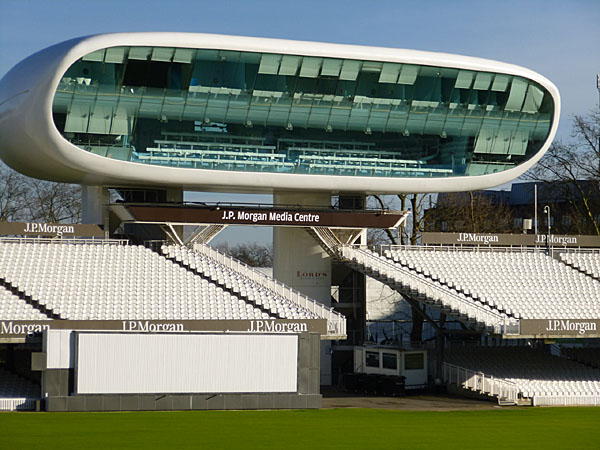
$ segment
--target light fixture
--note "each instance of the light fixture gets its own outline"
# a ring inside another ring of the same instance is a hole
[[[408,129],[405,129],[402,134],[403,134],[403,136],[407,137],[411,134],[410,133]]]

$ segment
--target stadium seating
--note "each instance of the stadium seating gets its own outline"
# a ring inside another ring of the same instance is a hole
[[[527,251],[503,249],[495,251],[482,251],[475,249],[460,249],[449,247],[413,247],[393,248],[384,252],[386,256],[400,266],[413,270],[440,284],[459,291],[469,298],[479,301],[516,318],[531,319],[550,319],[558,317],[562,319],[591,319],[600,317],[600,282],[599,282],[547,255],[542,251]]]
[[[6,318],[14,320],[47,320],[51,318],[49,317],[20,298],[4,287],[0,287],[0,318]]]
[[[39,398],[40,394],[40,386],[18,376],[7,370],[0,368],[0,398],[15,398],[20,397]]]
[[[272,277],[266,275],[262,272],[222,253],[207,245],[195,244],[194,251],[203,255],[219,265],[224,266],[223,270],[230,271],[237,277],[244,280],[243,282],[247,284],[258,284],[268,292],[284,298],[286,302],[309,311],[317,317],[322,319],[326,319],[328,324],[328,335],[342,337],[346,336],[346,320],[344,316],[333,309],[321,303],[310,298],[296,290],[278,281]]]
[[[453,170],[449,168],[427,167],[428,161],[407,159],[398,151],[374,149],[374,143],[338,142],[315,140],[279,139],[277,146],[265,144],[263,139],[249,137],[224,135],[220,136],[205,136],[199,133],[163,133],[164,139],[156,139],[153,146],[148,147],[142,152],[133,152],[132,160],[159,165],[227,170],[310,173],[319,174],[344,174],[380,176],[452,176]]]
[[[600,370],[585,366],[569,360],[551,355],[545,352],[528,348],[516,347],[486,347],[467,346],[463,347],[452,347],[446,350],[444,357],[445,362],[498,378],[516,385],[521,398],[532,399],[534,405],[595,405],[600,404]]]
[[[565,358],[571,359],[588,366],[598,368],[600,369],[600,347],[561,347],[561,353]]]
[[[560,253],[560,260],[564,263],[596,279],[600,279],[600,253],[595,251],[593,252],[580,252]]]
[[[67,240],[44,243],[28,240],[0,242],[0,276],[44,307],[51,310],[62,318],[74,320],[173,319],[260,319],[273,318],[268,313],[187,270],[141,246],[127,246],[114,241],[92,241],[85,243]]]
[[[225,265],[210,258],[204,254],[177,245],[164,245],[161,250],[168,257],[181,262],[187,267],[209,278],[216,283],[229,289],[237,294],[247,298],[255,304],[261,306],[279,318],[294,319],[316,319],[320,316],[294,303],[243,274],[230,268]]]
[[[35,401],[41,398],[41,390],[40,386],[22,378],[0,367],[0,411],[28,410],[35,409]]]
[[[467,322],[471,323],[475,327],[489,332],[511,334],[518,330],[517,319],[507,311],[498,309],[487,303],[469,296],[454,287],[439,282],[431,278],[429,272],[424,272],[395,263],[390,259],[364,248],[358,248],[345,245],[337,248],[340,258],[358,270],[392,287],[397,290]]]
[[[331,334],[345,334],[345,320],[343,316],[261,273],[217,252],[219,261],[206,254],[191,251],[185,247],[164,246],[166,258],[144,247],[124,245],[123,241],[106,240],[96,241],[56,240],[38,241],[31,239],[13,240],[0,240],[0,278],[30,300],[31,305],[2,287],[0,291],[0,319],[48,320],[54,313],[57,318],[76,320],[118,320],[127,319],[164,320],[195,320],[318,319],[327,319]]]
[[[365,248],[342,246],[338,243],[327,246],[359,270],[399,290],[404,291],[451,314],[477,323],[497,332],[499,325],[505,334],[511,334],[518,319],[594,319],[600,317],[600,281],[595,279],[540,251],[532,250],[490,249],[414,246],[394,247],[386,250],[380,255]],[[585,260],[600,259],[600,255],[588,254]],[[588,264],[600,264],[596,261]]]

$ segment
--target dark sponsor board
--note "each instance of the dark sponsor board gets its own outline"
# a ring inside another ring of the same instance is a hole
[[[600,319],[522,319],[520,322],[520,335],[525,336],[554,337],[578,337],[582,338],[595,337],[600,337]]]
[[[422,244],[433,245],[467,245],[490,246],[547,246],[547,235],[543,234],[534,235],[520,234],[469,233],[437,233],[425,232],[421,234]],[[549,242],[551,246],[558,247],[600,247],[600,236],[572,235],[550,235]]]
[[[33,236],[56,237],[87,237],[104,238],[104,231],[98,225],[84,224],[56,224],[25,222],[0,222],[0,235],[11,236]]]
[[[163,223],[229,224],[275,226],[319,226],[339,228],[397,228],[407,213],[400,211],[372,212],[346,212],[330,210],[299,210],[274,208],[270,209],[249,209],[220,207],[164,206],[127,205],[128,209],[137,222]]]
[[[37,334],[47,329],[60,329],[110,331],[161,332],[171,332],[202,331],[286,333],[312,332],[327,335],[327,319],[300,320],[279,319],[271,320],[108,320],[104,321],[84,320],[56,320],[34,321],[10,320],[0,320],[0,339],[7,338],[23,338]]]

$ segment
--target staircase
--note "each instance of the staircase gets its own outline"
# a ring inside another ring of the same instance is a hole
[[[210,224],[212,225],[207,225],[201,230],[197,234],[193,235],[190,239],[186,240],[185,244],[189,246],[189,245],[197,243],[200,244],[207,244],[223,230],[228,226],[224,224]]]
[[[339,254],[338,249],[342,244],[340,241],[330,229],[326,227],[307,227],[306,230],[321,246],[326,253],[330,256],[334,258],[339,258]]]
[[[518,321],[472,299],[461,295],[456,291],[433,281],[421,274],[394,263],[366,249],[344,245],[337,248],[338,258],[357,270],[389,286],[393,289],[420,302],[427,304],[476,328],[489,333],[500,334],[508,334],[518,330]]]
[[[487,375],[482,372],[476,371],[444,362],[442,365],[442,381],[449,386],[455,386],[461,389],[484,396],[496,398],[499,406],[513,406],[523,404],[531,404],[530,400],[524,402],[519,399],[520,392],[516,384],[506,380]]]
[[[396,291],[406,296],[428,305],[456,318],[464,323],[482,331],[493,334],[514,334],[519,332],[519,320],[510,317],[497,310],[472,298],[468,298],[450,287],[443,286],[421,274],[395,263],[364,248],[342,244],[332,231],[326,227],[312,227],[306,229],[330,256],[344,262],[354,269],[387,285]]]

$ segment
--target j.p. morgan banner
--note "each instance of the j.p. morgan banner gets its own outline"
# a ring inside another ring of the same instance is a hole
[[[275,209],[247,209],[218,207],[194,207],[160,206],[126,205],[137,222],[160,223],[168,222],[172,223],[223,224],[230,224],[276,226],[298,226],[302,227],[317,226],[344,228],[397,228],[407,213],[400,211],[372,212],[350,212],[314,210]]]
[[[56,237],[89,237],[104,238],[104,232],[99,226],[88,224],[55,224],[24,222],[0,222],[0,235],[9,236],[33,236]]]
[[[547,235],[502,234],[484,233],[430,233],[426,232],[422,234],[422,243],[430,245],[468,245],[491,246],[544,246],[548,245]],[[570,235],[550,235],[549,246],[566,247],[600,247],[600,236]]]
[[[582,338],[593,337],[600,337],[600,319],[536,319],[526,320],[524,319],[520,321],[520,334],[524,336],[553,337],[578,337]]]
[[[323,319],[300,320],[280,319],[273,320],[118,320],[97,321],[57,320],[36,321],[0,320],[0,338],[22,338],[35,335],[49,329],[93,330],[98,331],[124,331],[156,333],[161,332],[210,331],[265,333],[292,333],[311,332],[327,335],[327,320]]]

